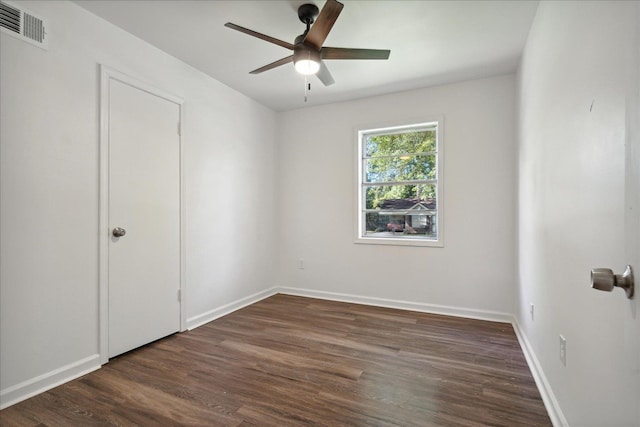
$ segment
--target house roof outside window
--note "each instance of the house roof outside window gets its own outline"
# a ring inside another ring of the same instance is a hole
[[[433,199],[424,200],[414,199],[391,199],[383,201],[380,207],[382,211],[388,211],[380,214],[413,215],[430,215],[436,213],[436,201]]]

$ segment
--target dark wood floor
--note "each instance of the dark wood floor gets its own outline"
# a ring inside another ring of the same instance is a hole
[[[1,411],[0,424],[4,426],[174,425],[213,426],[516,426],[547,426],[551,425],[511,325],[282,295],[276,295],[189,332],[174,335],[114,359],[99,370]]]

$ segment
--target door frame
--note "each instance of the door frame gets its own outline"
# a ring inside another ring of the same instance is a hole
[[[100,64],[99,68],[100,76],[100,103],[99,110],[100,114],[99,141],[99,285],[99,346],[100,364],[108,363],[109,293],[109,241],[110,237],[109,228],[109,130],[110,82],[117,81],[177,104],[179,108],[178,136],[179,142],[179,235],[179,247],[180,255],[179,259],[180,319],[180,331],[186,330],[186,310],[185,303],[186,299],[185,242],[185,197],[184,158],[182,130],[184,122],[184,100],[163,90],[104,65]]]

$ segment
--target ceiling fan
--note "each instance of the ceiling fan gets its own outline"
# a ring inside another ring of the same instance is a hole
[[[307,26],[304,33],[296,37],[293,44],[262,34],[229,22],[225,26],[291,50],[293,54],[250,72],[250,74],[258,74],[285,64],[293,62],[296,70],[301,74],[308,75],[316,74],[325,86],[333,85],[334,81],[323,60],[366,59],[389,59],[390,50],[341,48],[323,46],[324,42],[336,21],[342,10],[343,4],[335,0],[327,0],[321,11],[313,4],[303,4],[298,9],[298,17]]]

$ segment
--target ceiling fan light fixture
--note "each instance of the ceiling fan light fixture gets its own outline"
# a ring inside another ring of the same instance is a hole
[[[297,61],[294,66],[297,72],[303,75],[313,75],[318,72],[320,67],[320,63],[315,61],[311,59],[303,59]]]
[[[315,74],[319,71],[321,59],[320,52],[298,45],[294,51],[293,60],[296,71],[303,75],[311,75]]]

